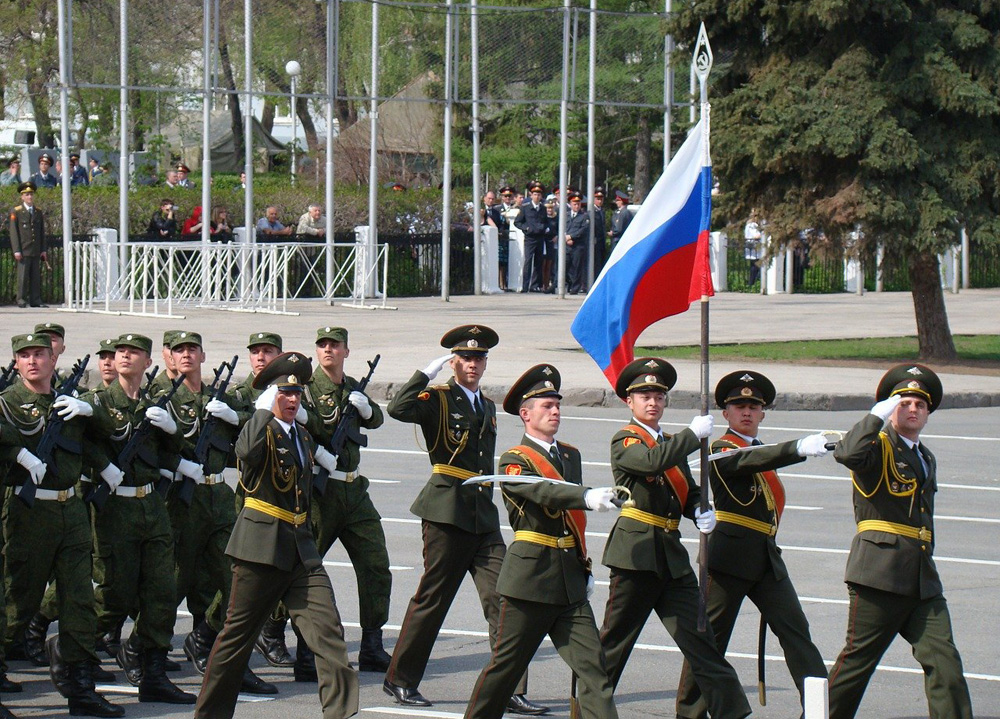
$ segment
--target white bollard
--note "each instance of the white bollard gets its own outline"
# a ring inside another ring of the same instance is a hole
[[[829,719],[828,679],[824,677],[806,677],[804,687],[805,691],[804,704],[804,719]]]

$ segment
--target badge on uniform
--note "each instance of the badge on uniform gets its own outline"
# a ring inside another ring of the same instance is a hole
[[[506,467],[505,473],[508,475],[518,475],[522,474],[522,469],[519,465],[515,464],[511,464]]]
[[[639,438],[635,437],[626,437],[623,441],[623,447],[627,447],[631,446],[640,442]]]

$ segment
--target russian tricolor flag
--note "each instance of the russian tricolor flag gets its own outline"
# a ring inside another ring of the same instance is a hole
[[[710,164],[706,159],[703,119],[695,126],[641,206],[593,286],[572,324],[571,331],[584,350],[595,360],[613,386],[621,370],[632,360],[635,341],[648,326],[665,317],[686,311],[692,302],[713,294],[708,257],[712,178]]]

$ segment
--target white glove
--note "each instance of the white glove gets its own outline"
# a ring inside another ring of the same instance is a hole
[[[178,472],[187,477],[197,480],[203,478],[205,473],[203,467],[197,463],[183,458],[179,460],[178,469],[177,467]]]
[[[47,470],[47,466],[35,455],[26,448],[22,448],[17,455],[16,461],[24,467],[29,473],[31,480],[35,485],[39,485],[43,479]]]
[[[93,412],[92,406],[85,402],[68,395],[61,395],[53,402],[53,407],[58,409],[59,416],[66,420],[70,420],[79,415],[86,417],[92,416]]]
[[[693,418],[688,428],[695,434],[698,439],[704,439],[711,435],[714,428],[714,418],[709,414],[707,415],[697,416]]]
[[[239,420],[235,411],[223,401],[216,399],[212,399],[206,404],[205,408],[208,413],[221,420],[233,425],[238,425]]]
[[[595,588],[595,581],[594,577],[591,573],[587,578],[586,593],[586,597],[589,602],[594,592]]]
[[[330,452],[322,446],[318,446],[314,456],[315,461],[324,469],[331,474],[335,471],[337,463],[338,457],[337,455]]]
[[[823,456],[829,452],[825,446],[827,443],[827,437],[823,434],[815,434],[804,437],[798,440],[796,448],[797,454],[802,457],[818,457]]]
[[[298,410],[297,410],[295,419],[297,423],[304,425],[308,422],[308,415],[304,405],[300,403]]]
[[[600,512],[609,510],[615,507],[612,501],[617,496],[614,489],[610,487],[591,489],[585,490],[584,499],[587,509]]]
[[[870,413],[884,421],[890,416],[903,399],[900,395],[894,395],[875,404],[871,409]]]
[[[167,469],[161,468],[159,471],[160,475],[166,479],[173,481],[176,479],[175,472]]]
[[[432,361],[422,372],[428,377],[428,380],[432,380],[438,375],[441,370],[454,356],[451,352]]]
[[[152,406],[146,409],[145,414],[152,425],[171,435],[175,434],[177,430],[177,424],[166,409],[155,406]]]
[[[365,394],[356,390],[349,393],[348,401],[357,408],[360,416],[363,420],[369,419],[372,415],[373,411],[368,398]]]
[[[112,463],[102,470],[101,469],[100,475],[105,482],[114,490],[121,484],[125,477],[124,472]]]
[[[695,523],[701,533],[706,534],[710,534],[715,528],[717,521],[713,507],[709,504],[709,509],[702,513],[700,507],[695,507]]]
[[[256,410],[262,409],[271,410],[278,392],[277,384],[272,386],[263,391],[261,395],[259,395],[254,404]]]

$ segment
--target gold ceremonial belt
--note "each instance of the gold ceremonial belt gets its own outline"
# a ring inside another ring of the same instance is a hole
[[[658,527],[667,531],[674,531],[678,529],[680,524],[679,520],[666,518],[631,507],[621,509],[620,516],[629,518],[650,525]]]
[[[715,515],[718,521],[725,522],[745,527],[752,530],[771,536],[775,536],[777,531],[777,527],[769,523],[757,520],[735,513],[716,510]]]
[[[571,535],[559,537],[544,534],[526,530],[517,530],[514,534],[514,541],[523,541],[553,548],[562,549],[572,548],[576,546],[576,541],[575,537]]]
[[[475,472],[445,464],[435,464],[431,467],[433,473],[449,476],[462,480],[466,480],[482,474],[479,472]]]
[[[251,497],[247,497],[244,502],[244,506],[261,512],[278,519],[297,526],[304,524],[307,518],[307,513],[294,513],[271,504]]]
[[[880,531],[899,535],[915,539],[926,542],[930,542],[932,538],[932,531],[924,527],[917,528],[912,526],[879,520],[863,520],[857,524],[859,532],[870,531]]]

